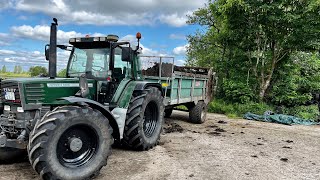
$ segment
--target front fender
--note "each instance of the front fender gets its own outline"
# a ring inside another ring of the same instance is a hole
[[[89,99],[78,97],[70,96],[72,97],[67,97],[59,98],[59,100],[63,100],[73,104],[84,105],[88,105],[94,109],[96,109],[100,111],[109,121],[110,125],[113,129],[113,137],[116,139],[120,140],[120,134],[118,125],[115,118],[109,110],[101,104],[95,101]]]

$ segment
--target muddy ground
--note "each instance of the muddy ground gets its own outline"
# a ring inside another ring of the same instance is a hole
[[[300,126],[296,125],[292,126],[243,120],[231,120],[222,115],[213,114],[209,114],[207,123],[199,125],[191,124],[187,122],[188,114],[183,112],[174,111],[172,118],[166,119],[165,131],[161,137],[160,145],[146,152],[138,152],[119,149],[114,149],[107,166],[102,169],[100,174],[96,179],[100,180],[105,179],[115,180],[130,179],[134,180],[139,179],[169,179],[173,180],[180,179],[268,179],[320,179],[320,126]],[[20,180],[31,179],[38,179],[38,177],[34,172],[29,164],[27,162],[10,165],[0,165],[0,179],[16,179]]]

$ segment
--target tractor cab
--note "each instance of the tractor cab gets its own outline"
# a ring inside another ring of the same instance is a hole
[[[69,42],[73,47],[70,56],[67,68],[67,77],[75,78],[75,77],[95,80],[97,84],[97,101],[103,104],[110,103],[115,92],[121,81],[125,79],[132,79],[132,60],[133,52],[130,46],[129,42],[118,42],[118,36],[114,35],[109,35],[106,37],[91,37],[87,36],[83,38],[71,38]],[[81,79],[80,82],[81,85]]]

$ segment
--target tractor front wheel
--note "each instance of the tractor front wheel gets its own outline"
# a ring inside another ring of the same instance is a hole
[[[35,127],[30,136],[28,150],[29,159],[36,172],[40,175],[42,179],[88,179],[98,174],[101,168],[106,165],[108,157],[111,151],[111,146],[113,142],[112,133],[112,129],[109,125],[108,119],[99,112],[89,107],[66,106],[60,107],[45,115],[41,120],[36,123]]]

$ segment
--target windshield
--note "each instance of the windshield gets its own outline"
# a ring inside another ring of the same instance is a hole
[[[116,47],[114,53],[114,67],[112,71],[110,71],[109,63],[110,59],[110,48],[85,49],[75,48],[69,65],[68,76],[71,77],[78,77],[82,74],[86,74],[87,71],[93,76],[99,78],[105,78],[111,75],[111,73],[115,81],[121,81],[123,78],[131,76],[131,63],[122,61],[122,50],[120,47]]]
[[[83,49],[75,48],[71,60],[69,67],[68,75],[71,77],[78,77],[82,74],[84,74],[87,72],[92,72],[92,75],[96,77],[108,77],[109,63],[110,48],[88,49]]]

